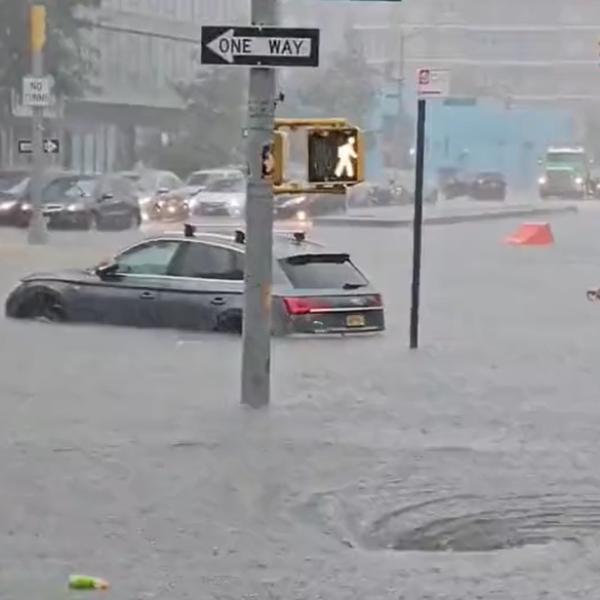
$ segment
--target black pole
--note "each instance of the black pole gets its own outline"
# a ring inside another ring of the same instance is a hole
[[[418,106],[415,185],[414,204],[413,239],[413,257],[412,290],[410,324],[410,349],[418,349],[420,287],[422,241],[423,207],[423,185],[426,108],[426,99],[418,99]]]

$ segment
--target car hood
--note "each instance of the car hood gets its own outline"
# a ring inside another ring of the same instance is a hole
[[[240,204],[245,204],[247,194],[239,192],[201,192],[194,197],[194,200],[199,203],[218,203],[236,201]]]
[[[48,281],[56,281],[81,282],[93,279],[98,280],[98,278],[91,269],[64,269],[52,272],[38,272],[27,275],[20,280],[23,282]]]

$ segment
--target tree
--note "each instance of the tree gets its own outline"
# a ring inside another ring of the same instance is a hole
[[[55,82],[54,93],[58,96],[80,96],[90,86],[93,73],[93,49],[86,44],[84,37],[85,25],[77,17],[77,10],[83,8],[94,8],[100,5],[101,0],[40,0],[47,8],[47,43],[45,49],[45,72],[53,76]],[[22,77],[30,72],[29,3],[25,0],[0,0],[0,7],[0,81],[0,91],[20,90]]]
[[[366,127],[372,108],[377,100],[375,78],[377,73],[367,62],[361,47],[357,44],[355,34],[349,29],[345,35],[345,46],[330,57],[326,68],[322,68],[295,77],[293,88],[287,90],[288,95],[281,111],[287,116],[302,116],[309,111],[311,117],[343,117],[357,125]]]
[[[168,144],[152,156],[143,156],[144,160],[184,175],[201,168],[209,168],[245,161],[242,145],[243,141],[242,133],[246,106],[247,74],[242,70],[222,68],[202,69],[192,84],[179,84],[175,87],[187,105],[180,132],[174,136]]]

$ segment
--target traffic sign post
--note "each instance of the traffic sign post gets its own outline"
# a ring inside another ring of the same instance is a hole
[[[201,62],[205,64],[219,65],[316,67],[319,63],[319,43],[320,31],[316,29],[293,28],[214,26],[204,26],[202,30],[202,39]]]
[[[30,244],[42,245],[47,242],[47,233],[46,224],[42,212],[42,185],[44,173],[44,141],[43,134],[44,130],[43,113],[44,102],[49,101],[50,92],[48,80],[43,76],[43,51],[46,41],[46,8],[42,5],[33,5],[30,10],[30,44],[32,56],[32,76],[24,79],[23,91],[24,103],[30,102],[33,111],[32,122],[32,147],[33,161],[31,179],[32,214],[28,234],[28,240]]]
[[[418,349],[421,268],[422,248],[423,198],[424,164],[426,111],[426,99],[432,97],[445,98],[449,95],[450,87],[450,71],[422,68],[417,70],[416,79],[418,102],[416,154],[413,232],[413,253],[411,299],[410,324],[410,349]]]
[[[50,78],[44,77],[35,77],[29,76],[23,78],[23,88],[22,92],[23,100],[23,105],[29,107],[51,107],[54,103],[54,99],[51,93],[51,85]]]

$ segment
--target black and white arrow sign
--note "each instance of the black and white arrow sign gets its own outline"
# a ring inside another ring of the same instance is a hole
[[[60,151],[60,143],[58,139],[43,139],[43,147],[44,153],[49,154],[58,154]],[[18,152],[21,154],[33,154],[33,145],[31,140],[27,139],[18,140]]]
[[[319,63],[319,45],[320,31],[316,29],[244,27],[225,26],[202,26],[202,47],[201,60],[202,64],[223,65],[268,66],[295,66],[316,67]]]

